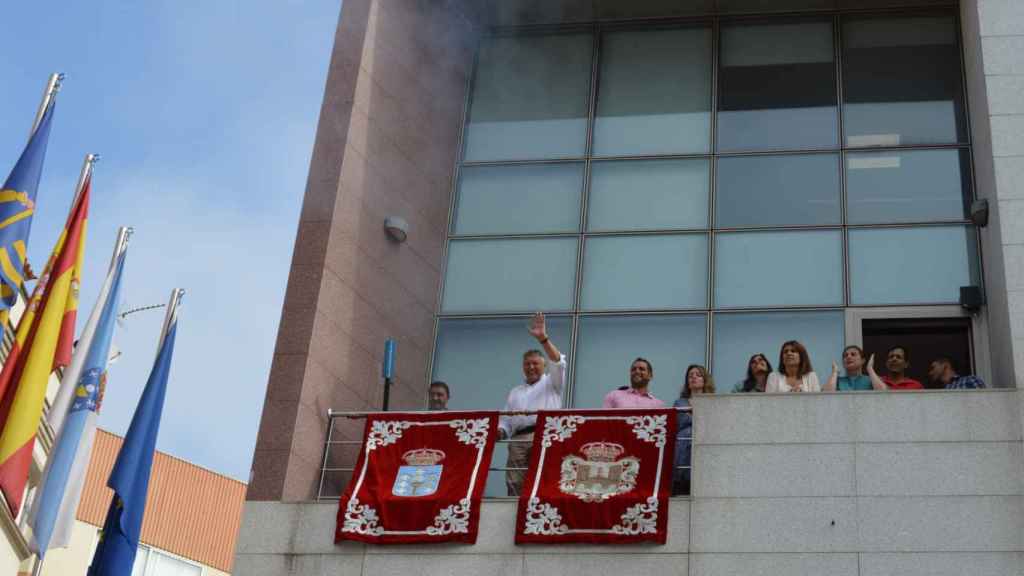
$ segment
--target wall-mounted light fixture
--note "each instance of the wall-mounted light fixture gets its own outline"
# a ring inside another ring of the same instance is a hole
[[[408,233],[408,224],[403,218],[395,216],[390,216],[385,218],[384,227],[387,233],[391,239],[399,243],[402,243],[406,241]]]

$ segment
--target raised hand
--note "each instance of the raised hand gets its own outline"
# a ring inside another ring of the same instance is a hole
[[[875,374],[874,363],[875,355],[871,354],[867,361],[866,366],[866,372],[870,375]]]
[[[544,315],[540,312],[537,312],[531,317],[529,325],[529,333],[539,341],[547,340],[546,324]]]
[[[837,375],[839,372],[839,368],[837,362],[833,359],[832,366],[832,373]]]

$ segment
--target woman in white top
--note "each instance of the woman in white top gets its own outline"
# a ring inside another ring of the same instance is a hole
[[[779,371],[769,374],[766,386],[766,392],[770,393],[789,392],[820,392],[821,388],[818,378],[813,371],[809,357],[805,347],[797,341],[787,341],[782,346],[779,359]]]

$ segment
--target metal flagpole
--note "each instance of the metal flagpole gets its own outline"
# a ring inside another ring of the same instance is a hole
[[[167,305],[167,309],[157,348],[157,355],[161,349],[169,328],[175,320],[181,299],[185,293],[184,289],[176,288],[172,290],[170,298]]]
[[[30,132],[30,137],[34,134],[44,115],[50,103],[61,88],[61,84],[65,77],[64,73],[52,73],[48,81],[45,91]]]

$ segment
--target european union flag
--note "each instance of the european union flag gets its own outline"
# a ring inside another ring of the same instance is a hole
[[[8,309],[15,303],[19,291],[23,283],[28,239],[35,206],[35,200],[44,162],[55,103],[51,100],[23,152],[0,191],[0,310]]]
[[[176,334],[176,315],[173,309],[169,312],[171,319],[156,360],[107,483],[114,493],[91,565],[88,571],[88,576],[130,576],[140,537],[152,464]],[[173,299],[170,306],[176,305]]]

